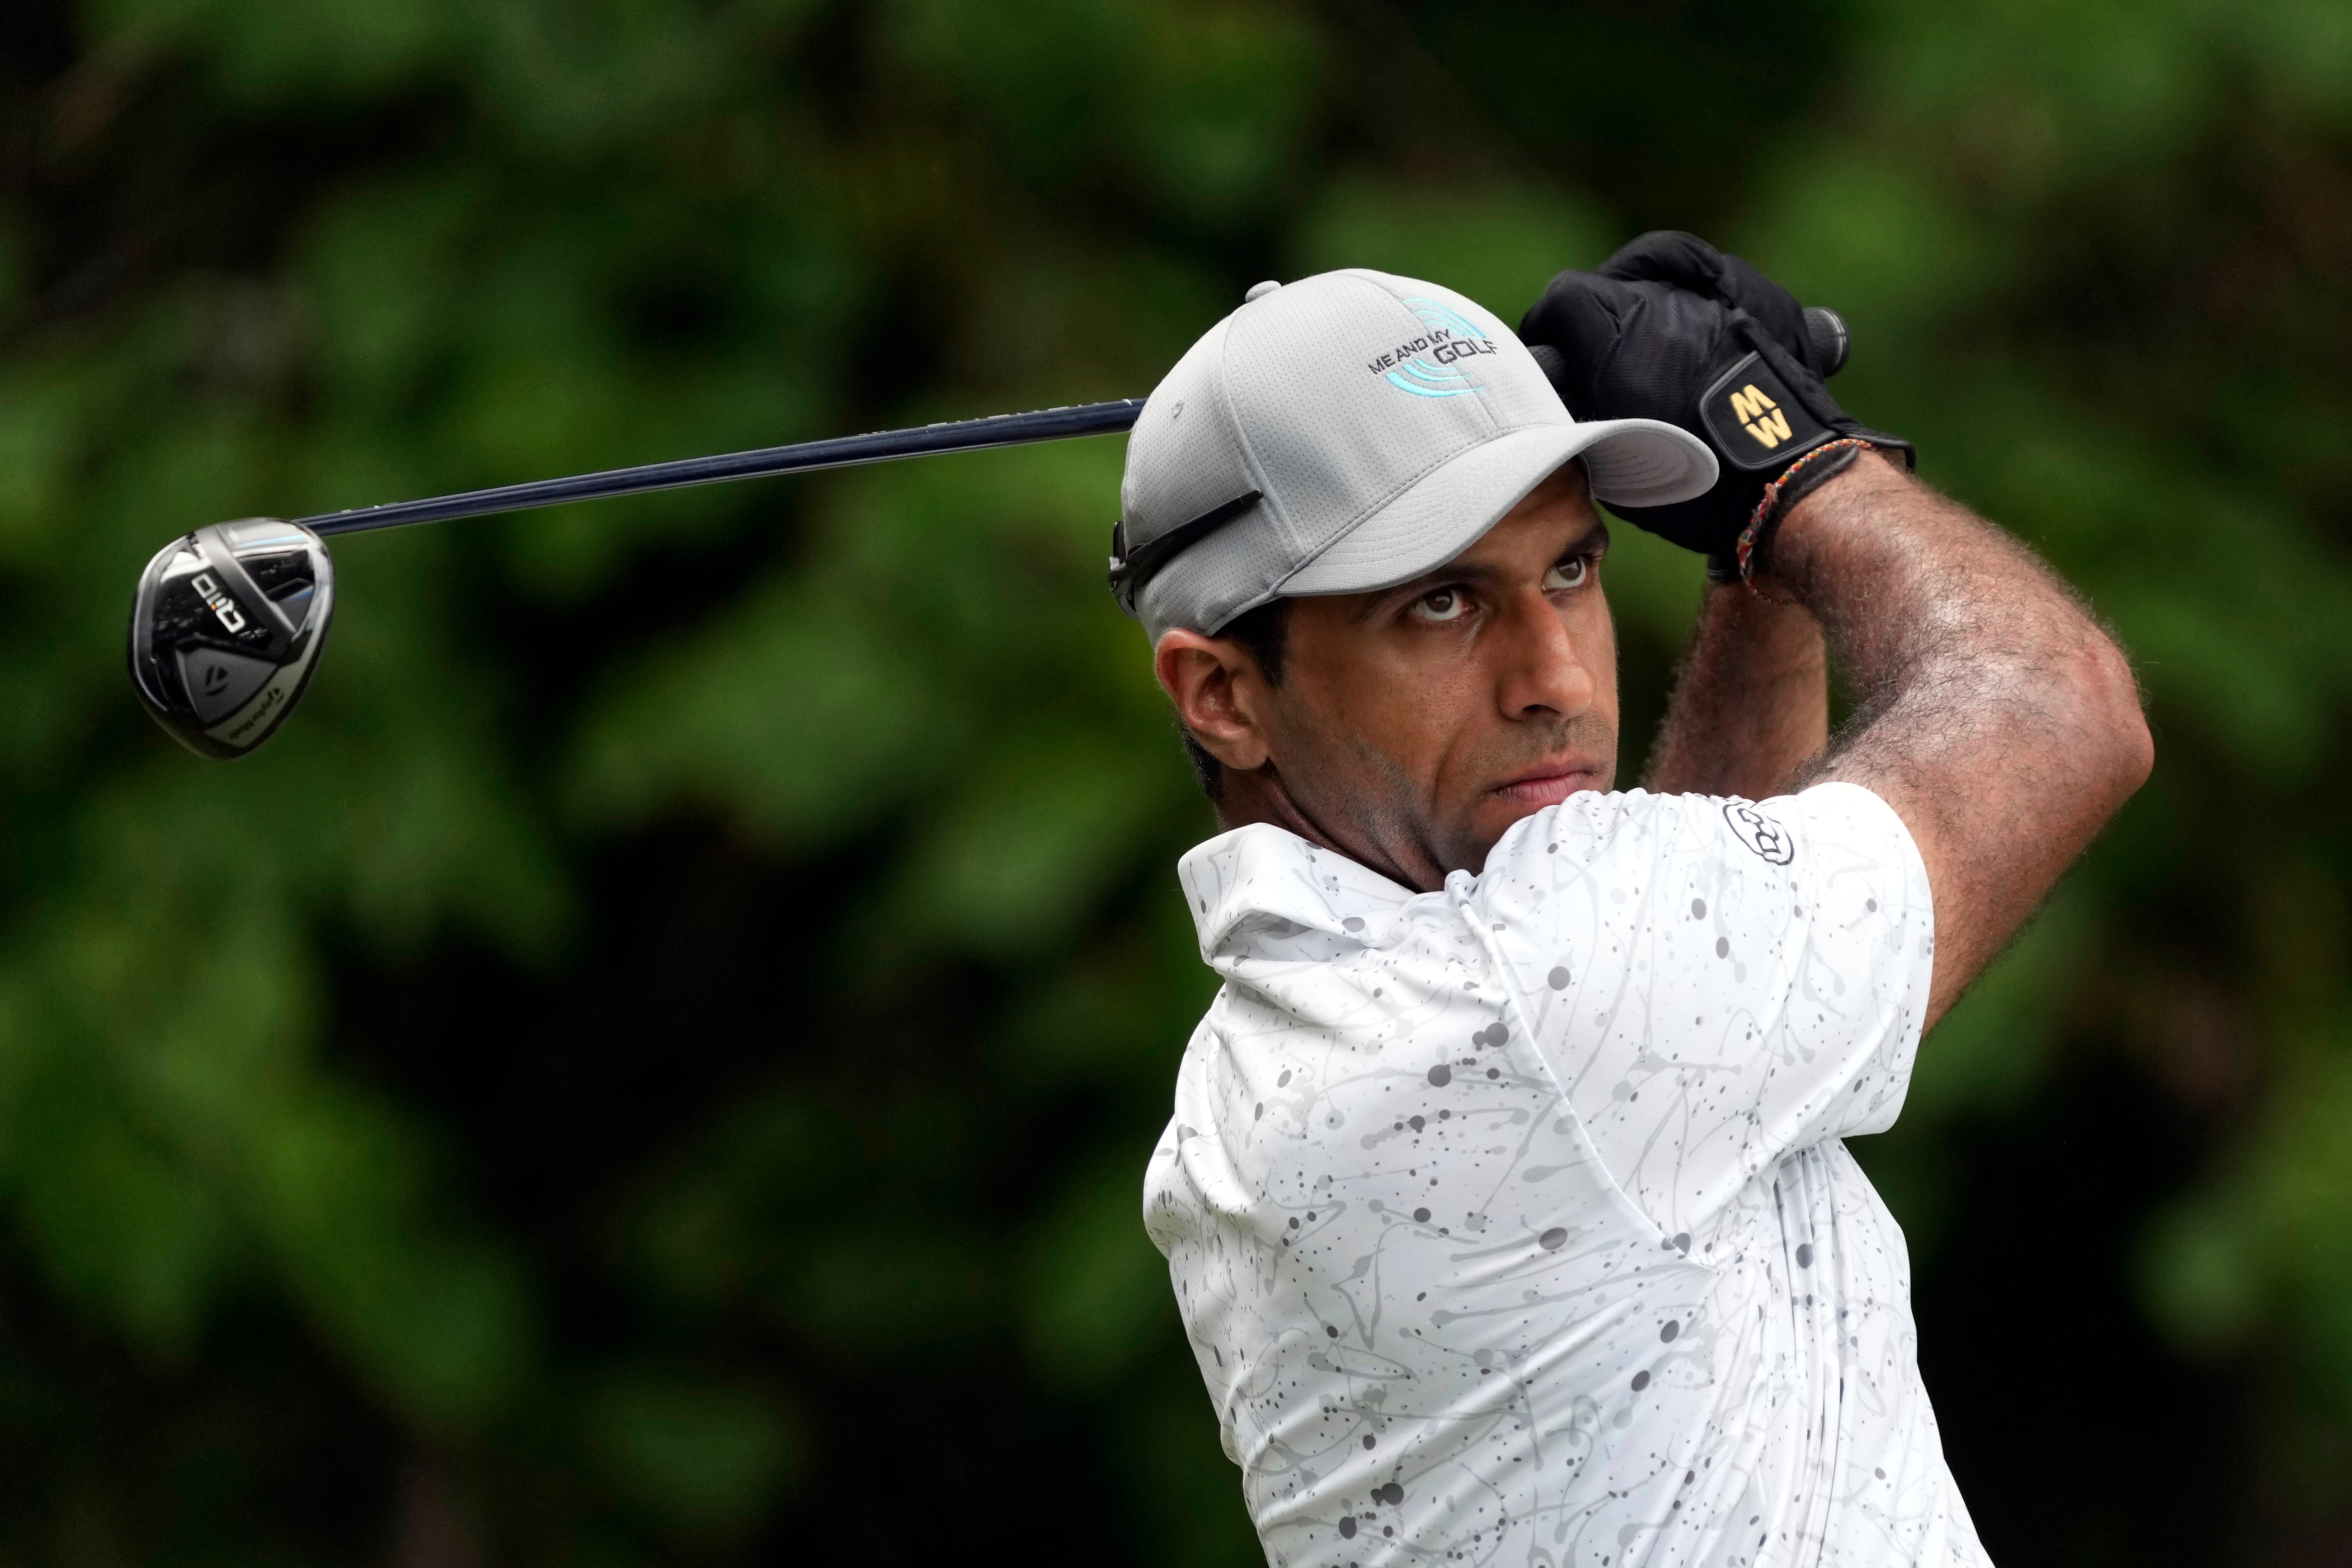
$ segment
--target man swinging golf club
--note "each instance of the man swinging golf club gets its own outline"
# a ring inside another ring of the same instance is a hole
[[[1147,1175],[1146,1214],[1271,1563],[1947,1565],[1983,1561],[1919,1379],[1903,1237],[1841,1141],[1895,1121],[1918,1042],[2148,772],[2151,747],[2126,660],[2063,584],[2013,539],[1908,478],[1908,444],[1855,424],[1825,393],[1826,355],[1785,291],[1687,236],[1648,235],[1594,273],[1559,276],[1515,334],[1478,306],[1437,286],[1362,270],[1259,288],[1185,356],[1150,398],[1130,441],[1113,584],[1152,637],[1157,668],[1225,829],[1181,863],[1203,958],[1225,982],[1183,1057],[1173,1118]],[[1711,584],[1644,790],[1618,791],[1615,662],[1596,501],[1710,558]],[[1828,735],[1824,646],[1859,695],[1853,721]]]

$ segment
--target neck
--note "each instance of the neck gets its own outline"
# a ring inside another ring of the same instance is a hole
[[[1223,771],[1221,791],[1214,804],[1219,826],[1223,832],[1259,823],[1280,827],[1318,847],[1344,857],[1402,886],[1419,891],[1429,891],[1438,885],[1408,871],[1374,847],[1350,847],[1325,830],[1292,796],[1271,762],[1254,772],[1241,773],[1229,767]]]

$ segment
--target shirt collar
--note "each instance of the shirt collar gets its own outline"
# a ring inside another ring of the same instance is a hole
[[[1277,826],[1253,823],[1208,840],[1183,855],[1178,871],[1194,921],[1204,962],[1222,956],[1307,956],[1297,949],[1297,939],[1320,936],[1307,945],[1320,947],[1331,941],[1352,948],[1375,941],[1415,893],[1333,850],[1322,848]]]

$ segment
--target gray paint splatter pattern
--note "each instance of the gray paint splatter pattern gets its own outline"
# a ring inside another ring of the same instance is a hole
[[[1582,795],[1516,825],[1478,875],[1421,896],[1272,826],[1250,826],[1199,846],[1181,866],[1206,960],[1226,981],[1185,1053],[1173,1119],[1149,1172],[1144,1204],[1269,1562],[1284,1568],[1407,1562],[1598,1568],[1982,1563],[1918,1374],[1902,1235],[1840,1140],[1892,1125],[1906,1091],[1933,961],[1925,868],[1897,816],[1867,790],[1835,784],[1759,805],[1692,796]]]

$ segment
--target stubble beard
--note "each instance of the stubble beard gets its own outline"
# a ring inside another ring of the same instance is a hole
[[[1315,761],[1285,775],[1285,788],[1295,805],[1328,842],[1359,862],[1419,891],[1435,890],[1454,869],[1478,873],[1504,831],[1541,807],[1528,807],[1498,832],[1483,832],[1472,821],[1490,798],[1483,793],[1444,811],[1402,768],[1357,733],[1317,725],[1312,740]],[[1595,788],[1613,788],[1617,735],[1612,720],[1586,713],[1545,723],[1528,722],[1507,738],[1508,753],[1475,765],[1477,776],[1501,780],[1561,751],[1582,750],[1601,760],[1603,768]]]

